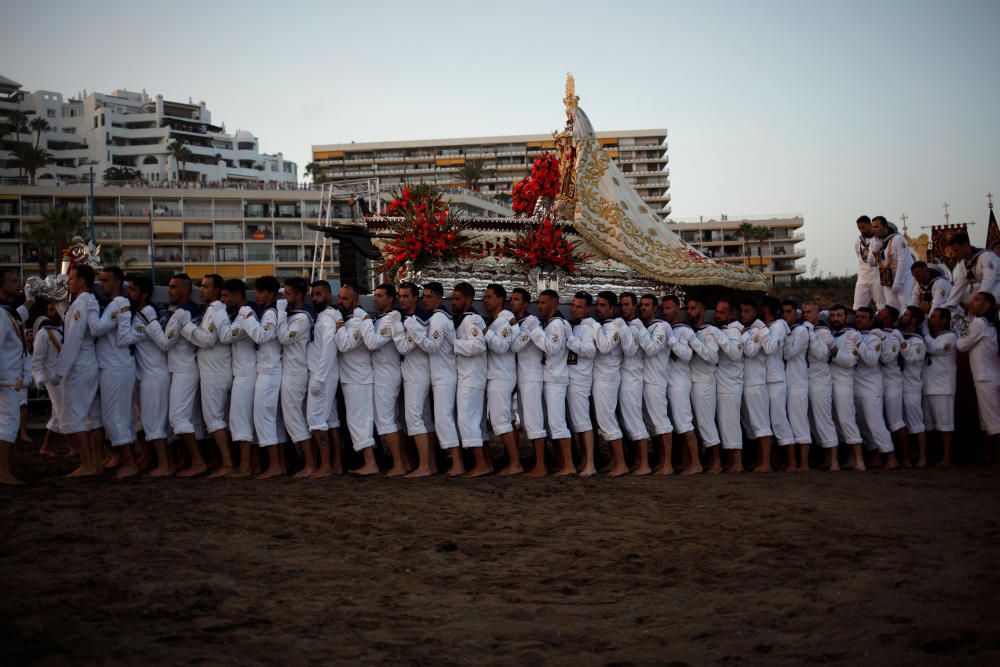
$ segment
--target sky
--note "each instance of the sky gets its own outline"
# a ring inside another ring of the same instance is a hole
[[[81,91],[143,90],[175,100],[206,100],[214,122],[255,133],[264,152],[281,152],[304,168],[314,144],[536,133],[562,129],[564,74],[573,72],[581,105],[598,131],[667,127],[673,218],[799,214],[805,217],[806,267],[816,258],[820,273],[854,273],[854,220],[863,213],[896,221],[905,213],[911,229],[943,223],[943,203],[949,202],[952,222],[977,222],[970,230],[975,244],[986,238],[987,192],[1000,193],[1000,6],[996,0],[823,2],[812,1],[519,2],[293,2],[194,2],[3,0],[4,38],[0,43],[0,72],[30,90],[45,89],[73,96]]]

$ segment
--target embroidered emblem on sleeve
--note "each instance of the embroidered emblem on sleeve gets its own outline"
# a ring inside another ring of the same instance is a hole
[[[440,332],[439,330],[435,330],[432,334],[432,338],[435,340],[437,340],[440,336]]]
[[[529,340],[529,336],[527,335],[522,335],[521,340],[523,341],[521,342],[526,342]]]
[[[76,311],[74,314],[74,320],[78,321],[81,319],[81,315],[80,311]]]
[[[360,332],[355,332],[353,336],[353,338],[355,341],[359,341],[361,339],[361,335]]]
[[[510,333],[510,329],[508,328],[504,328],[501,332],[502,337],[506,338],[509,337]]]
[[[891,352],[895,353],[896,351],[897,353],[897,348],[894,344],[891,348]]]
[[[270,331],[272,327],[272,324],[268,323],[263,326],[265,332]]]
[[[112,312],[110,316],[110,319],[114,321],[117,320],[117,314],[119,314],[115,311],[116,312]]]
[[[176,333],[172,330],[170,330],[167,334],[167,338],[168,340],[173,338],[175,334]]]
[[[413,344],[414,342],[413,337],[409,335],[407,337],[407,341],[409,344]]]
[[[211,333],[216,333],[216,326],[214,323],[209,325],[208,331]]]
[[[663,334],[658,334],[657,337],[658,342],[663,342],[665,338]]]
[[[296,338],[297,334],[297,332],[293,330],[289,334],[289,339],[293,339]]]
[[[480,332],[479,332],[478,328],[474,327],[472,327],[470,333],[473,338],[474,338],[478,337]]]
[[[379,334],[382,336],[388,336],[390,332],[390,328],[386,326],[387,327],[383,327],[379,330]]]
[[[620,337],[619,333],[615,332],[613,336],[613,341],[618,342],[620,342]]]
[[[943,348],[945,351],[949,351],[951,349],[951,345],[947,343],[945,344],[944,344]]]
[[[239,329],[235,327],[231,329],[231,334],[233,337],[237,337],[239,334]]]
[[[141,334],[143,334],[145,330],[145,327],[141,326],[137,326],[135,329],[136,333]]]
[[[855,357],[859,357],[859,353],[856,349],[855,351],[854,349],[853,354]]]
[[[559,338],[558,334],[556,334],[552,336],[552,341],[553,343],[557,343],[559,342]]]
[[[882,348],[881,344],[879,343],[877,343],[875,347],[875,351],[878,352],[880,352]]]

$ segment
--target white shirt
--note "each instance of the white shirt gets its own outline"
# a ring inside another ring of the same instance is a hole
[[[370,348],[374,383],[383,386],[394,386],[398,387],[402,380],[401,369],[401,356],[394,343],[395,326],[402,321],[398,311],[394,310],[378,316],[373,322],[372,335],[365,339],[366,345]]]
[[[393,323],[393,341],[397,350],[402,356],[401,373],[404,384],[429,385],[431,381],[430,356],[417,344],[417,339],[426,336],[426,323],[418,312],[405,317],[401,323]],[[416,337],[413,333],[414,329],[420,331]]]
[[[923,387],[923,375],[925,367],[926,347],[923,336],[917,333],[904,334],[904,341],[901,346],[900,355],[903,361],[903,389],[905,393],[922,395]]]
[[[627,378],[632,381],[637,381],[643,378],[644,359],[641,348],[640,335],[645,332],[645,327],[638,318],[634,318],[628,321],[625,334],[631,337],[633,344],[629,346],[627,352],[623,345],[622,374],[623,379]]]
[[[919,307],[927,313],[935,309],[946,307],[952,288],[951,282],[943,276],[933,276],[927,285],[922,285],[915,280],[909,305]]]
[[[879,396],[883,394],[883,382],[880,367],[880,360],[883,346],[880,338],[873,331],[862,331],[860,335],[860,341],[857,348],[858,358],[858,363],[855,369],[854,379],[855,395],[860,394],[864,396]]]
[[[503,380],[509,382],[516,382],[517,376],[516,355],[511,349],[514,338],[520,336],[519,325],[511,325],[511,320],[515,318],[509,310],[502,310],[489,322],[484,335],[488,351],[487,358],[487,379],[492,380]]]
[[[32,373],[36,386],[40,387],[47,382],[51,382],[56,375],[56,371],[59,349],[62,345],[62,332],[59,327],[50,324],[40,327],[34,339],[31,360]],[[0,313],[0,318],[9,319],[4,314]]]
[[[174,311],[166,313],[161,320],[149,322],[146,328],[146,335],[162,350],[166,352],[168,369],[169,373],[190,374],[196,374],[198,370],[196,355],[198,350],[180,334],[183,326],[191,321],[191,312],[184,307],[178,307]]]
[[[954,284],[946,305],[950,309],[958,308],[961,302],[969,302],[973,294],[980,291],[991,292],[1000,303],[1000,260],[993,251],[987,249],[977,250],[971,259],[958,262],[953,272]]]
[[[572,334],[567,343],[568,353],[567,357],[568,375],[570,384],[579,387],[587,387],[588,393],[592,385],[593,375],[593,363],[597,352],[595,340],[596,331],[599,326],[593,318],[587,317],[572,326]]]
[[[512,341],[512,350],[516,353],[518,381],[533,381],[542,382],[544,378],[543,363],[543,353],[538,347],[531,343],[531,331],[540,327],[539,320],[533,315],[528,314],[518,322],[520,335]]]
[[[458,386],[486,389],[487,369],[486,343],[484,333],[485,323],[480,315],[473,311],[467,311],[460,316],[460,320],[455,332],[454,348],[456,357],[456,373]]]
[[[147,335],[147,329],[150,323],[157,322],[156,308],[148,305],[136,313],[126,312],[120,315],[117,320],[117,326],[118,344],[123,345],[133,345],[135,350],[135,357],[138,377],[142,380],[149,380],[168,381],[167,355],[162,348]]]
[[[287,311],[287,302],[279,299],[277,309],[278,324],[277,329],[277,339],[282,349],[282,374],[283,378],[299,377],[308,378],[308,347],[313,322],[310,315],[303,311],[293,311],[290,315]]]
[[[785,382],[784,345],[791,332],[786,322],[779,318],[768,324],[769,335],[763,344],[763,350],[765,354],[766,376],[768,383]]]
[[[621,366],[624,355],[623,346],[637,347],[625,321],[621,318],[612,318],[601,324],[596,333],[595,341],[598,353],[595,358],[594,367],[594,380],[620,381]]]
[[[230,350],[232,363],[232,376],[237,377],[256,377],[257,355],[256,345],[239,323],[240,317],[239,312],[231,321],[227,312],[226,320],[221,323],[218,331],[219,341]]]
[[[971,321],[963,338],[957,339],[957,349],[968,353],[974,381],[1000,385],[1000,357],[998,353],[997,334],[996,327],[980,315]]]
[[[340,383],[345,384],[374,384],[374,373],[372,365],[372,355],[370,349],[375,343],[376,333],[371,319],[365,319],[368,315],[362,308],[356,308],[345,321],[345,325],[337,330],[335,337],[337,347],[340,353],[339,360]]]
[[[667,322],[655,318],[647,326],[639,320],[632,321],[640,323],[634,326],[638,333],[638,340],[642,353],[644,383],[661,387],[667,387],[669,380],[670,346],[669,341],[673,334],[672,329]]]
[[[259,319],[250,306],[243,306],[239,312],[236,323],[239,327],[256,345],[256,370],[258,375],[282,375],[282,347],[277,338],[278,320],[278,315],[275,307],[269,307],[262,313]]]
[[[882,245],[881,240],[874,236],[867,238],[860,235],[855,241],[855,251],[858,258],[858,280],[865,282],[878,282],[879,276],[877,261],[877,254],[881,249]]]
[[[853,387],[853,378],[860,356],[858,349],[860,342],[860,335],[857,330],[849,327],[845,327],[837,331],[832,331],[833,341],[831,349],[830,370],[835,384],[848,383]]]
[[[899,362],[900,350],[904,340],[901,332],[895,329],[877,329],[870,332],[881,340],[880,366],[883,378],[883,385],[887,388],[896,388],[901,390],[903,378],[902,369]]]
[[[734,321],[720,328],[716,327],[714,334],[719,350],[716,372],[717,392],[724,394],[735,394],[742,391],[744,380],[744,361],[742,325]]]
[[[182,327],[181,332],[185,339],[198,348],[197,358],[199,373],[202,377],[232,377],[232,359],[230,347],[220,341],[220,331],[229,327],[229,318],[224,303],[219,299],[208,305],[199,323],[189,322]]]
[[[74,299],[64,317],[64,343],[57,362],[56,383],[68,377],[73,373],[85,372],[98,369],[95,344],[90,330],[89,319],[96,319],[98,306],[95,297],[89,293],[83,293]],[[16,378],[8,379],[9,370],[16,364],[6,362],[0,383],[13,384],[23,373],[23,347],[17,348],[18,360]],[[12,349],[5,344],[3,350]]]
[[[335,339],[338,322],[343,320],[337,308],[326,307],[318,314],[314,325],[312,339],[307,346],[307,356],[309,368],[310,384],[310,390],[318,388],[317,384],[324,384],[339,377],[338,350]]]
[[[742,339],[744,358],[744,387],[759,386],[766,384],[767,380],[766,355],[764,346],[769,343],[770,334],[769,330],[761,320],[755,320],[749,325],[742,326]]]
[[[783,352],[786,381],[789,389],[807,390],[809,382],[807,357],[811,339],[810,332],[812,325],[808,323],[801,323],[791,327],[790,335],[785,340]]]
[[[684,387],[689,389],[692,381],[690,364],[693,354],[690,343],[694,336],[694,330],[685,322],[679,322],[672,325],[673,336],[667,341],[671,351],[671,364],[672,370],[668,377],[668,386]]]
[[[124,314],[128,314],[130,305],[129,300],[121,295],[111,301],[97,319],[96,327],[92,327],[91,332],[95,339],[95,347],[99,368],[104,369],[129,370],[136,366],[128,345],[119,345],[117,320]]]
[[[430,317],[425,333],[418,328],[412,329],[414,339],[417,343],[430,357],[430,376],[432,385],[436,386],[457,384],[457,374],[454,350],[455,328],[452,318],[448,312],[439,307]]]
[[[551,318],[546,324],[544,330],[540,327],[532,330],[530,336],[534,345],[544,352],[544,371],[543,376],[546,383],[566,385],[569,383],[568,356],[567,340],[572,335],[571,326],[564,318],[559,316]]]
[[[830,328],[820,325],[811,327],[810,333],[809,348],[807,352],[808,368],[807,368],[809,383],[813,385],[821,385],[833,382],[830,367],[830,360],[834,350],[834,338]]]
[[[690,363],[691,377],[692,383],[715,383],[715,372],[719,357],[719,348],[717,340],[718,329],[714,326],[709,324],[703,324],[695,333],[690,342],[691,347],[694,353]]]
[[[923,395],[954,395],[956,391],[957,377],[957,335],[949,329],[940,333],[936,337],[929,335],[924,337],[926,349],[926,364],[923,376],[924,383],[923,388]]]
[[[911,268],[914,261],[905,238],[900,233],[892,233],[882,240],[882,248],[879,253],[879,264],[881,268],[890,268],[893,272],[893,283],[890,287],[892,291],[905,298],[905,292],[907,284],[912,279]]]

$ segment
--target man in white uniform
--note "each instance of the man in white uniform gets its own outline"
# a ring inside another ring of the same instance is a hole
[[[683,474],[700,474],[703,469],[699,460],[697,439],[694,430],[694,423],[691,394],[692,382],[690,364],[693,354],[690,342],[694,337],[694,331],[687,323],[681,320],[680,300],[673,294],[664,295],[662,303],[662,314],[672,329],[672,336],[668,340],[671,357],[670,366],[671,370],[668,380],[668,403],[675,432],[684,443],[682,458]],[[661,469],[665,465],[672,467],[671,462],[665,459],[661,465]]]
[[[247,288],[245,283],[238,279],[228,279],[222,285],[221,298],[226,307],[226,318],[219,326],[219,342],[230,349],[232,364],[232,383],[230,394],[228,417],[229,430],[234,444],[239,444],[240,462],[228,476],[244,478],[256,473],[251,446],[254,440],[253,419],[253,399],[256,380],[256,344],[238,324],[239,311],[247,305],[245,295]]]
[[[869,305],[874,301],[877,305],[881,305],[883,301],[883,291],[879,276],[877,261],[877,255],[882,249],[881,240],[874,236],[870,219],[867,215],[863,215],[857,219],[857,228],[860,236],[855,240],[855,250],[858,260],[858,267],[853,309]]]
[[[879,310],[884,305],[892,306],[897,312],[907,304],[912,296],[913,288],[913,277],[911,273],[913,258],[905,238],[882,216],[876,216],[872,221],[872,230],[881,242],[881,248],[878,253],[878,264],[880,280],[883,287],[884,304],[879,304]]]
[[[687,318],[690,326],[695,332],[689,343],[694,353],[690,363],[692,386],[691,396],[696,426],[704,448],[711,453],[711,460],[707,471],[716,474],[721,473],[720,439],[716,423],[717,387],[715,374],[719,356],[718,337],[719,329],[704,322],[705,304],[698,298],[689,298],[687,304]]]
[[[856,310],[855,322],[860,333],[860,341],[857,348],[859,357],[854,376],[855,402],[861,428],[867,444],[872,454],[867,466],[876,467],[881,466],[881,455],[887,455],[886,468],[893,469],[897,467],[891,435],[886,427],[884,416],[884,388],[880,364],[883,347],[880,339],[872,330],[875,320],[873,311],[866,306]]]
[[[572,325],[572,335],[567,342],[568,353],[567,360],[569,382],[567,395],[571,429],[578,436],[583,458],[580,476],[587,477],[597,474],[594,459],[595,440],[590,413],[590,403],[593,380],[593,363],[597,352],[595,340],[598,324],[591,316],[593,298],[589,293],[581,291],[575,294],[571,305]]]
[[[378,334],[374,329],[371,317],[358,305],[359,293],[353,285],[344,285],[340,290],[338,302],[341,312],[347,314],[344,325],[337,332],[336,340],[339,353],[340,381],[345,403],[345,418],[350,434],[354,451],[363,453],[364,462],[361,467],[350,471],[355,475],[378,475],[379,468],[374,455],[374,376],[371,350]]]
[[[10,454],[20,429],[19,392],[23,384],[25,349],[25,339],[21,319],[17,313],[14,304],[21,291],[17,271],[13,269],[2,269],[0,273],[0,311],[0,353],[0,484],[23,486],[24,482],[13,475],[10,465]]]
[[[636,452],[633,473],[639,475],[649,474],[649,434],[643,413],[644,369],[644,359],[641,347],[641,334],[645,332],[645,328],[638,316],[638,298],[633,292],[623,292],[619,297],[619,305],[622,318],[629,326],[628,333],[636,344],[629,346],[629,352],[623,354],[621,370],[621,384],[619,390],[619,409],[626,434],[635,447]]]
[[[222,464],[208,476],[213,478],[227,476],[234,471],[227,427],[230,392],[233,382],[232,354],[229,344],[221,343],[221,331],[231,329],[226,306],[221,299],[223,280],[219,274],[207,274],[202,278],[200,290],[204,311],[200,323],[188,322],[181,330],[183,337],[198,349],[197,358],[200,383],[202,417],[206,427],[220,453]]]
[[[900,453],[904,467],[910,467],[909,450],[909,437],[904,416],[903,397],[903,373],[900,359],[904,341],[903,334],[894,327],[900,314],[893,306],[886,306],[877,313],[876,322],[880,329],[873,329],[872,333],[882,340],[882,352],[880,356],[880,367],[883,379],[883,402],[886,424]]]
[[[766,296],[761,299],[761,310],[762,318],[770,331],[764,346],[770,419],[772,432],[780,447],[785,448],[787,464],[786,472],[797,471],[794,446],[795,440],[787,415],[787,390],[784,360],[784,345],[791,332],[785,321],[780,318],[780,300],[770,296]]]
[[[866,470],[861,448],[863,440],[858,425],[855,395],[855,376],[860,355],[861,338],[857,330],[847,325],[847,307],[840,304],[836,304],[829,309],[830,326],[834,341],[830,347],[830,366],[832,381],[833,414],[841,441],[850,446],[851,450],[850,457],[855,470],[862,471]],[[840,470],[835,450],[831,455],[831,471]]]
[[[31,361],[32,376],[38,388],[44,387],[50,400],[51,414],[47,425],[46,444],[51,434],[62,433],[63,409],[63,399],[62,388],[53,384],[52,380],[56,375],[58,355],[63,343],[62,320],[54,303],[48,302],[46,306],[46,316],[39,316],[35,322]],[[54,453],[44,445],[40,453],[47,454]]]
[[[306,402],[307,424],[310,430],[312,442],[310,447],[319,451],[319,465],[309,476],[310,480],[332,476],[335,467],[340,472],[340,443],[339,432],[340,424],[337,397],[340,376],[336,332],[343,324],[342,314],[334,306],[334,301],[329,281],[317,280],[310,285],[310,294],[314,313],[316,317],[312,340],[307,351],[310,370],[309,388]],[[331,447],[334,455],[335,465],[331,466]]]
[[[924,312],[919,306],[911,305],[904,310],[900,318],[901,332],[905,338],[900,346],[900,356],[903,367],[903,400],[904,416],[907,432],[917,437],[919,457],[917,467],[926,467],[926,441],[923,408],[923,373],[925,366],[926,347],[921,331],[924,320]],[[905,468],[911,464],[907,442],[903,464]]]
[[[945,307],[951,292],[951,283],[943,271],[936,266],[932,267],[922,261],[917,261],[912,265],[911,270],[914,280],[913,290],[909,305],[919,307],[925,315],[935,308]]]
[[[957,336],[951,329],[951,311],[944,308],[932,310],[927,321],[929,334],[925,336],[926,360],[923,377],[924,415],[926,431],[938,431],[942,445],[943,454],[939,464],[946,467],[951,465],[954,424],[955,396],[957,385]]]
[[[478,477],[492,472],[483,445],[483,414],[487,377],[487,349],[484,332],[485,322],[472,306],[475,296],[474,288],[468,282],[459,282],[454,287],[452,297],[452,308],[455,326],[455,336],[454,347],[456,358],[457,387],[456,392],[456,415],[463,449],[472,449],[475,460],[474,467],[466,473],[466,477]]]
[[[559,294],[553,290],[544,290],[539,295],[538,307],[541,326],[531,331],[530,335],[533,343],[544,352],[544,395],[549,436],[557,448],[561,465],[554,475],[564,476],[576,473],[571,446],[571,435],[566,419],[567,392],[569,380],[567,340],[572,336],[571,326],[558,312]]]
[[[547,474],[545,459],[545,435],[543,380],[543,352],[531,342],[531,332],[540,326],[538,318],[527,311],[531,300],[530,293],[522,288],[516,288],[512,291],[510,306],[520,333],[512,342],[512,349],[516,354],[518,382],[517,389],[520,421],[527,440],[531,443],[535,456],[535,463],[532,469],[527,473],[529,477],[541,477]]]
[[[764,346],[768,341],[770,335],[767,326],[757,318],[757,307],[753,301],[745,301],[740,304],[740,320],[744,360],[742,422],[751,439],[757,440],[759,461],[752,471],[763,473],[772,471],[771,456],[773,441],[769,410],[766,357]]]
[[[282,421],[291,440],[302,450],[310,449],[311,434],[306,415],[306,398],[309,386],[309,368],[308,349],[313,333],[313,317],[311,312],[305,309],[305,299],[308,283],[301,277],[292,277],[284,280],[284,298],[277,301],[277,340],[281,344],[282,368],[280,403]],[[314,470],[304,476],[311,475]],[[266,473],[262,477],[268,477]]]
[[[826,465],[832,470],[839,470],[839,463],[837,455],[838,436],[833,416],[833,381],[830,365],[830,360],[835,340],[830,329],[820,321],[820,309],[816,303],[805,303],[802,308],[803,312],[803,325],[809,333],[809,348],[807,353],[808,393],[809,415],[816,443],[823,448],[827,458]],[[853,410],[853,377],[850,381],[851,394],[850,404]]]
[[[130,309],[118,317],[117,328],[118,343],[123,346],[134,346],[139,385],[140,418],[146,442],[152,445],[157,455],[157,467],[148,473],[151,477],[173,476],[176,471],[174,461],[167,447],[170,382],[167,355],[146,333],[150,323],[157,322],[158,316],[156,309],[151,303],[153,284],[150,278],[141,275],[130,278],[128,289]]]
[[[436,472],[435,458],[431,440],[433,425],[426,417],[430,400],[431,388],[431,376],[430,357],[418,344],[416,339],[425,337],[429,315],[418,306],[420,295],[419,287],[411,282],[403,282],[398,287],[399,305],[402,321],[393,323],[393,341],[402,358],[401,368],[404,405],[404,417],[408,436],[413,437],[418,455],[417,467],[405,476],[409,478],[426,477]],[[414,330],[419,330],[419,334],[415,337]]]
[[[781,302],[781,316],[790,330],[783,347],[787,393],[786,400],[787,414],[795,442],[799,450],[799,471],[808,471],[810,446],[812,442],[809,417],[809,381],[807,356],[810,344],[811,324],[798,322],[798,304],[790,299]]]
[[[948,246],[959,262],[955,268],[955,280],[946,307],[953,310],[960,307],[967,310],[973,295],[981,290],[993,294],[995,300],[1000,301],[1000,259],[993,250],[979,248],[972,246],[968,234],[964,232],[953,234]]]
[[[507,293],[502,285],[490,283],[485,290],[483,301],[487,314],[484,336],[487,347],[487,385],[486,390],[487,416],[492,432],[501,442],[508,457],[508,464],[498,474],[506,476],[519,474],[524,471],[519,459],[518,440],[513,430],[513,406],[512,397],[517,385],[516,355],[511,348],[514,339],[520,336],[519,326],[512,324],[515,315],[505,308]]]
[[[742,325],[733,319],[734,309],[732,300],[723,297],[716,302],[715,309],[716,340],[719,347],[719,360],[716,370],[716,419],[722,448],[728,453],[728,459],[725,463],[725,472],[743,472],[742,454],[743,436],[741,425],[741,408],[744,380],[744,361]]]
[[[402,476],[409,472],[409,462],[402,441],[398,413],[400,391],[402,383],[401,358],[393,340],[395,327],[402,324],[401,314],[395,309],[396,287],[386,283],[375,288],[373,297],[376,313],[371,335],[364,342],[370,347],[373,377],[374,425],[378,435],[391,452],[392,466],[387,472],[388,477]]]
[[[641,331],[636,324],[643,357],[643,404],[644,414],[654,440],[658,442],[661,455],[660,465],[655,472],[659,474],[672,474],[672,438],[673,426],[669,416],[668,390],[670,353],[670,340],[673,336],[670,325],[657,317],[659,310],[659,299],[653,294],[643,294],[640,300]],[[642,472],[641,467],[632,472]]]
[[[998,352],[998,323],[996,307],[997,303],[993,293],[986,291],[979,291],[973,295],[968,312],[974,318],[970,323],[966,332],[957,342],[958,350],[968,353],[978,401],[980,428],[992,442],[991,458],[994,464],[1000,463],[1000,352]]]
[[[189,467],[177,474],[189,477],[206,472],[207,467],[199,449],[195,433],[195,423],[199,392],[199,379],[196,355],[197,349],[180,332],[187,323],[200,322],[200,313],[190,299],[192,282],[188,275],[181,273],[172,277],[169,283],[168,296],[172,311],[168,311],[157,321],[151,321],[146,326],[146,335],[163,351],[167,353],[168,370],[170,374],[169,423],[173,434],[181,439],[188,453],[190,461]]]
[[[423,309],[430,314],[427,326],[423,332],[417,325],[410,330],[414,339],[424,352],[429,355],[430,374],[433,402],[433,422],[438,443],[442,450],[448,450],[451,460],[451,466],[447,474],[451,476],[463,475],[465,471],[455,419],[455,408],[457,385],[457,375],[454,350],[455,327],[451,314],[443,305],[444,288],[439,282],[429,282],[423,288]]]
[[[88,436],[99,384],[99,371],[94,340],[91,333],[90,320],[96,322],[98,315],[98,304],[91,291],[95,281],[95,274],[92,266],[78,265],[70,271],[67,287],[73,300],[65,315],[63,346],[59,353],[53,384],[63,386],[65,421],[63,425],[72,447],[79,453],[81,459],[80,466],[68,476],[74,477],[98,475],[101,471],[100,449],[93,447]],[[20,373],[23,366],[23,360],[17,367]],[[18,415],[17,406],[11,414]],[[18,354],[23,356],[23,345]]]
[[[603,291],[597,295],[595,312],[599,327],[595,336],[597,351],[594,366],[593,398],[598,425],[601,434],[609,444],[612,452],[610,476],[620,476],[629,472],[624,456],[622,439],[623,435],[616,414],[621,376],[621,367],[625,352],[623,346],[638,347],[623,318],[616,316],[617,298],[613,292]]]

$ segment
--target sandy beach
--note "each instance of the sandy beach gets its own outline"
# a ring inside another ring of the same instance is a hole
[[[70,458],[44,459],[22,444],[14,456],[15,469],[33,484],[24,488],[0,488],[0,568],[4,590],[0,603],[0,664],[261,664],[570,664],[591,665],[753,663],[928,664],[954,661],[996,665],[1000,659],[1000,572],[1000,469],[968,466],[927,470],[648,478],[423,480],[338,478],[331,480],[66,480],[55,476],[74,467]]]

